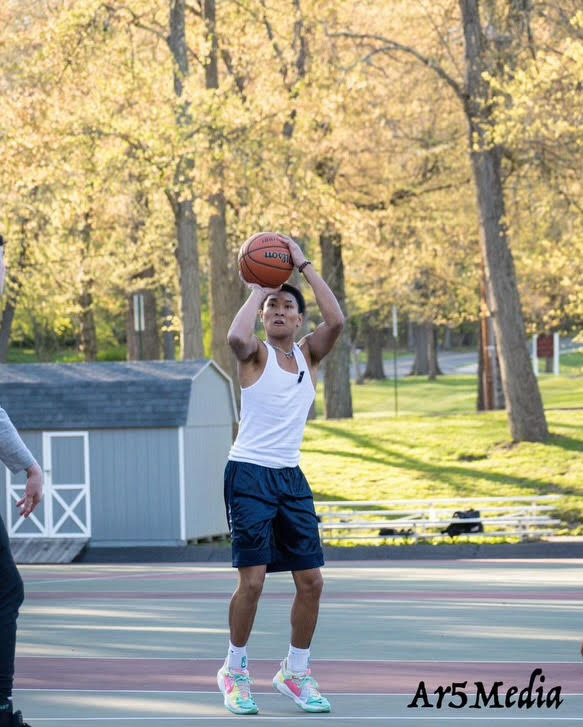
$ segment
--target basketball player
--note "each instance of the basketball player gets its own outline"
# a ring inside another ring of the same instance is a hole
[[[235,317],[228,333],[228,341],[238,361],[238,374],[242,397],[239,433],[231,449],[225,471],[225,500],[232,541],[233,566],[238,568],[238,586],[231,600],[229,614],[230,638],[227,657],[217,676],[226,708],[236,714],[257,714],[258,709],[251,692],[246,650],[266,572],[291,571],[297,592],[291,610],[291,640],[288,654],[273,680],[273,686],[307,712],[330,712],[330,703],[320,693],[309,669],[310,645],[316,626],[323,581],[320,569],[324,562],[311,490],[298,464],[306,419],[314,398],[319,364],[333,346],[343,329],[344,317],[339,304],[331,290],[291,238],[280,235],[289,246],[293,262],[312,288],[323,319],[320,325],[297,344],[294,338],[303,321],[305,302],[299,290],[286,284],[274,290],[252,285],[250,295]],[[265,330],[266,342],[261,340],[253,333],[258,311]]]
[[[0,727],[31,727],[24,722],[20,711],[14,712],[12,702],[12,687],[13,683],[17,616],[24,597],[22,581],[11,554],[7,532],[3,522],[0,517]],[[27,481],[24,496],[17,504],[21,509],[20,514],[27,518],[41,501],[43,480],[42,471],[32,455],[22,441],[5,411],[0,407],[0,459],[14,474],[25,469],[27,476]],[[4,261],[4,241],[0,235],[0,295],[2,292],[6,273]]]

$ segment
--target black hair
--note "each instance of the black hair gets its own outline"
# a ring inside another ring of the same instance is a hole
[[[285,283],[281,286],[281,292],[288,292],[292,294],[296,300],[298,306],[298,310],[300,314],[304,314],[306,309],[306,305],[304,297],[299,289],[289,284]]]

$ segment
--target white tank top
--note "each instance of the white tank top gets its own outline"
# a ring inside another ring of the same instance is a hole
[[[250,386],[241,389],[241,418],[238,435],[229,453],[229,460],[248,462],[272,468],[295,467],[299,462],[301,445],[308,413],[315,396],[315,390],[306,361],[298,345],[294,342],[293,349],[298,368],[298,373],[291,373],[282,369],[278,363],[275,349],[266,342],[267,358],[264,370],[258,380]]]

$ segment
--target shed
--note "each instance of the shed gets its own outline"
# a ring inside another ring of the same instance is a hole
[[[94,546],[169,546],[228,533],[223,498],[223,472],[237,419],[237,410],[231,380],[212,359],[180,362],[138,362],[7,365],[0,366],[0,405],[5,409],[45,473],[45,498],[28,520],[19,517],[14,503],[21,498],[25,482],[24,472],[14,475],[0,465],[0,509],[11,538],[85,538]]]

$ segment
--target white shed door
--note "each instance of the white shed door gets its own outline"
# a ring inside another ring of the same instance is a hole
[[[8,532],[10,537],[91,537],[89,455],[88,436],[87,432],[44,432],[43,437],[43,466],[45,485],[43,502],[27,520],[18,516],[15,503],[23,497],[26,477],[20,473],[15,482],[7,469]]]

